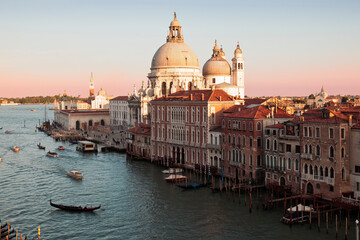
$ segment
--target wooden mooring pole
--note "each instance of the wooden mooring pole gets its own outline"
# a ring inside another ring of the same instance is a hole
[[[338,216],[336,213],[336,219],[335,217],[336,225],[336,239],[338,235],[338,224],[337,220]]]
[[[250,191],[249,196],[249,211],[251,214],[252,210],[252,194]]]
[[[328,212],[326,212],[326,232],[328,235]]]
[[[347,240],[348,226],[348,219],[346,216],[345,228],[346,226],[345,231],[345,240]]]

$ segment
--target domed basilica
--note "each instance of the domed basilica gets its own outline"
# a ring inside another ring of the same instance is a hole
[[[156,52],[152,58],[150,72],[148,75],[148,81],[147,86],[143,83],[141,88],[137,92],[135,88],[128,101],[136,102],[140,101],[141,115],[139,120],[143,122],[146,118],[148,114],[148,103],[155,98],[165,96],[181,90],[212,89],[222,89],[232,96],[239,98],[244,98],[244,59],[242,56],[242,51],[238,45],[234,52],[234,56],[232,59],[232,67],[225,58],[225,54],[222,48],[218,47],[216,40],[211,57],[204,65],[201,73],[198,59],[194,51],[185,43],[181,25],[174,12],[174,19],[170,24],[168,33],[166,39],[166,43],[161,46]]]

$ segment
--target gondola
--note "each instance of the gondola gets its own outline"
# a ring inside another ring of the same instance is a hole
[[[71,211],[79,211],[77,212],[83,211],[87,212],[96,210],[101,208],[101,205],[94,207],[90,207],[86,205],[85,207],[79,206],[69,206],[58,204],[52,203],[52,201],[50,198],[50,205],[57,208],[64,210]]]
[[[40,142],[38,145],[37,143],[37,147],[40,149],[45,150],[45,146],[41,146]]]
[[[190,183],[192,184],[182,185],[176,185],[179,187],[183,189],[195,189],[201,187],[201,185],[197,183]]]

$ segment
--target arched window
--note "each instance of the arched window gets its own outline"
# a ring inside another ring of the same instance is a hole
[[[310,175],[313,175],[313,168],[311,164],[310,167],[310,172],[309,170]]]
[[[251,136],[249,139],[249,146],[252,147],[253,145],[253,138]]]
[[[277,151],[277,140],[274,140],[274,146],[273,147],[274,151]]]
[[[270,166],[272,170],[273,168],[273,156],[270,156]]]
[[[266,166],[268,169],[270,165],[269,162],[269,157],[270,156],[266,155]]]
[[[102,125],[100,126],[105,126],[105,121],[102,119],[100,123]]]
[[[213,143],[213,136],[214,135],[210,134],[210,141],[212,145]]]
[[[321,150],[320,145],[317,145],[316,148],[316,155],[319,156],[321,155]]]
[[[161,89],[161,91],[162,95],[166,95],[166,82],[162,82]]]
[[[279,166],[280,170],[284,170],[282,166],[283,166],[282,163],[283,159],[282,161],[282,157],[279,157]]]
[[[93,121],[91,120],[89,120],[88,124],[91,128],[93,125]]]
[[[80,130],[80,121],[76,121],[76,130]]]
[[[266,139],[266,149],[270,149],[270,140],[268,139]]]
[[[334,158],[335,152],[333,151],[335,151],[333,146],[330,146],[329,151],[329,156],[330,158]]]
[[[304,147],[305,154],[306,153],[308,153],[308,147],[307,143]]]
[[[297,158],[295,161],[295,170],[298,171],[299,169],[299,162]]]
[[[261,131],[261,123],[259,121],[257,124],[257,131]]]
[[[261,145],[261,137],[258,137],[257,140],[257,147],[261,147],[262,143]]]
[[[257,166],[261,166],[261,157],[259,154],[257,157]]]
[[[330,171],[330,178],[334,178],[334,170],[331,166]]]
[[[329,175],[328,171],[328,167],[325,167],[325,177],[328,177]]]
[[[292,162],[290,158],[288,158],[288,167],[289,171],[291,168]]]
[[[304,174],[308,174],[308,165],[306,163],[304,166]]]
[[[314,168],[314,175],[317,176],[318,176],[318,167],[316,165]]]
[[[238,136],[238,144],[240,147],[241,143],[241,136]]]
[[[309,144],[309,154],[312,154],[312,146],[313,145]]]
[[[320,177],[322,178],[324,175],[323,171],[323,167],[321,165],[320,168]]]
[[[243,146],[246,146],[246,138],[247,137],[243,136]]]

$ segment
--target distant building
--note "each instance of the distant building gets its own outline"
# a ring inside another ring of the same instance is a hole
[[[142,124],[144,123],[137,124],[136,122],[135,126],[127,131],[127,152],[130,156],[148,160],[152,159],[151,158],[151,128],[149,124]]]
[[[64,130],[69,131],[87,131],[96,129],[99,126],[109,126],[110,122],[109,110],[99,110],[95,111],[91,110],[59,110],[54,112],[54,121],[57,126]]]
[[[111,117],[110,125],[114,127],[121,127],[121,129],[127,129],[130,124],[130,120],[128,96],[119,96],[110,100],[109,103],[110,119]]]

